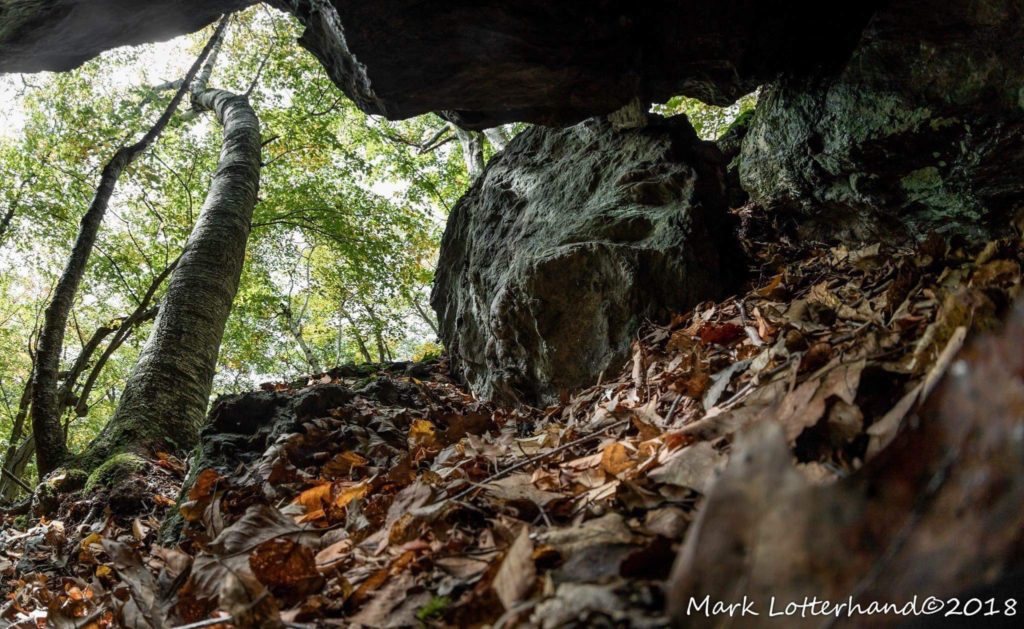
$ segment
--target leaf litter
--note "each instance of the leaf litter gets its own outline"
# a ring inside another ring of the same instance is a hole
[[[0,531],[1,618],[15,627],[93,627],[568,626],[666,626],[678,600],[696,592],[722,594],[742,581],[752,593],[792,592],[812,574],[825,593],[860,596],[899,581],[966,587],[971,560],[962,558],[958,575],[929,578],[920,558],[941,546],[938,533],[908,536],[886,554],[835,541],[853,536],[898,537],[906,512],[931,531],[952,507],[940,488],[934,512],[918,512],[921,479],[945,473],[961,500],[970,500],[963,475],[985,462],[976,443],[952,458],[935,455],[968,428],[949,426],[947,405],[971,416],[978,401],[941,383],[972,335],[1000,327],[1020,289],[1022,248],[1009,239],[968,248],[933,236],[915,248],[796,246],[781,241],[751,244],[755,266],[747,293],[676,315],[668,325],[645,324],[621,373],[550,408],[500,408],[476,400],[449,378],[445,362],[336,369],[301,382],[266,385],[262,391],[217,401],[199,453],[185,465],[163,453],[135,480],[140,490],[133,500],[112,500],[111,491],[66,496],[58,512]],[[1003,374],[1005,399],[994,396],[1007,430],[1022,423],[1019,374]],[[1019,524],[1019,508],[994,524],[975,512],[973,525],[1001,540],[987,556],[1011,545],[1005,522]],[[984,360],[1007,349],[992,341],[989,353],[970,350],[975,373],[994,368]],[[892,571],[894,553],[912,566]],[[871,498],[864,485],[887,488]]]

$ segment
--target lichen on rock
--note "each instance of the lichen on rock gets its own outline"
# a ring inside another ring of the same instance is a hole
[[[922,0],[898,0],[875,14],[851,59],[840,73],[812,78],[783,78],[764,90],[751,128],[743,143],[740,167],[741,183],[755,202],[781,212],[793,213],[805,234],[858,241],[894,235],[919,238],[932,231],[980,237],[1005,233],[1021,211],[1024,192],[1024,113],[1018,101],[1024,74],[1024,17],[1016,0],[950,0],[939,4]]]

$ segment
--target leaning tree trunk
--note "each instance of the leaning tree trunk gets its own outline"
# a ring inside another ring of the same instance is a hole
[[[219,163],[201,213],[171,280],[149,339],[127,382],[115,415],[87,451],[87,466],[122,450],[146,451],[156,449],[180,451],[193,445],[206,412],[223,334],[240,279],[259,184],[261,139],[258,119],[246,97],[206,87],[211,65],[209,61],[192,88],[196,108],[212,110],[225,128]]]
[[[295,340],[299,347],[312,374],[319,374],[323,372],[322,368],[314,352],[307,342],[303,334],[302,320],[306,308],[304,306],[302,311],[298,317],[295,316],[288,304],[283,304],[281,310],[281,315],[288,330]]]
[[[52,299],[45,311],[43,324],[37,346],[37,358],[33,376],[31,411],[33,434],[35,438],[37,466],[40,478],[60,466],[68,455],[60,414],[61,402],[58,398],[59,368],[67,322],[106,211],[118,180],[126,168],[153,143],[167,125],[187,91],[186,87],[197,73],[223,31],[223,23],[190,69],[181,88],[176,92],[156,123],[134,144],[120,148],[104,168],[93,199],[83,218],[70,256],[54,290]]]

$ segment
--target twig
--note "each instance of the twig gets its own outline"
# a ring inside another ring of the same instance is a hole
[[[234,620],[232,616],[225,616],[227,617],[211,618],[172,628],[175,629],[198,629],[224,623],[230,623]]]
[[[16,475],[6,468],[0,467],[0,473],[9,478],[13,481],[29,494],[33,494],[33,488],[31,487]]]
[[[513,472],[538,462],[573,447],[600,437],[602,433],[628,424],[632,420],[624,419],[597,430],[589,434],[564,444],[546,452],[531,457],[493,474],[479,483],[474,483],[468,488],[451,497],[445,499],[439,502],[459,500],[467,496],[471,493],[481,488],[480,486],[501,479]]]

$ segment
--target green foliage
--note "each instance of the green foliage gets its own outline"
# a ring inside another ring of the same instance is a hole
[[[667,103],[654,105],[652,111],[666,117],[681,114],[685,114],[700,137],[705,140],[714,140],[721,136],[734,124],[745,124],[754,111],[757,101],[757,92],[742,97],[730,106],[720,107],[705,104],[699,100],[682,96],[672,97]]]
[[[425,622],[432,619],[440,618],[451,604],[451,599],[447,596],[435,596],[417,611],[416,618],[422,622]]]
[[[261,120],[264,146],[262,181],[242,281],[222,347],[214,394],[249,389],[266,380],[287,379],[346,362],[375,362],[436,354],[434,324],[427,300],[439,238],[447,213],[470,183],[458,145],[447,130],[429,150],[422,149],[447,123],[433,115],[395,122],[365,115],[341,94],[316,60],[296,43],[302,28],[289,16],[259,5],[235,16],[210,85],[248,94]],[[0,150],[0,220],[12,209],[10,225],[0,237],[0,445],[5,450],[23,387],[29,378],[39,319],[103,167],[119,146],[138,138],[152,123],[174,93],[153,87],[181,77],[210,35],[211,29],[168,43],[111,51],[69,73],[0,78]],[[186,103],[158,141],[130,167],[118,184],[67,329],[62,369],[70,367],[96,329],[115,325],[136,307],[152,282],[183,250],[215,169],[220,147],[220,130],[209,116],[188,115]],[[114,411],[125,380],[149,333],[149,324],[138,326],[105,365],[85,401],[86,415],[65,414],[71,450],[78,451],[98,433]],[[154,304],[159,302],[165,287],[158,287]]]

